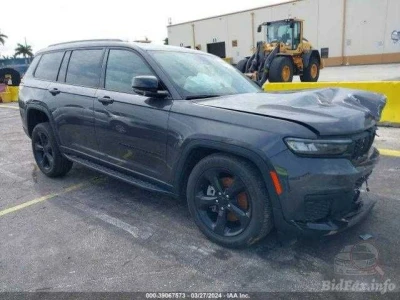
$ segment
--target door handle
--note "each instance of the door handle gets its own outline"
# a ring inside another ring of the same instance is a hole
[[[99,97],[98,100],[100,102],[104,105],[108,105],[113,103],[114,101],[115,100],[107,96],[103,96],[105,97]]]
[[[56,88],[53,88],[48,90],[53,96],[55,96],[61,93],[61,91]]]

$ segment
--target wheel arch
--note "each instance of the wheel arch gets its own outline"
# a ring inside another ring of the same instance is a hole
[[[303,61],[304,69],[307,68],[311,59],[312,58],[314,57],[318,59],[320,66],[321,64],[321,59],[320,54],[318,50],[314,49],[315,50],[312,50],[303,54]]]
[[[265,183],[273,208],[281,209],[279,198],[275,190],[272,180],[269,173],[274,170],[272,163],[267,157],[263,157],[255,151],[236,145],[213,141],[203,140],[197,140],[189,143],[182,152],[178,163],[174,173],[175,174],[174,185],[177,194],[181,196],[185,195],[188,178],[195,165],[202,159],[212,154],[218,153],[232,155],[245,159],[253,165],[262,177],[264,183]]]
[[[40,123],[46,122],[50,122],[50,115],[47,111],[47,110],[40,106],[32,105],[30,105],[27,109],[26,116],[28,133],[29,137],[32,137],[32,132],[35,126]]]
[[[59,136],[57,130],[54,130],[55,126],[54,124],[55,124],[51,114],[46,107],[41,106],[43,105],[32,104],[28,104],[26,108],[26,120],[28,135],[31,139],[33,129],[37,124],[48,121],[53,129],[53,133],[58,144],[59,145],[61,145]],[[31,118],[32,117],[36,116],[34,112],[39,112],[42,116],[46,116],[46,119],[41,119],[35,121],[41,121],[39,122],[33,122]]]

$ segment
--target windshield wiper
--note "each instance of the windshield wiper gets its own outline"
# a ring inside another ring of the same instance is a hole
[[[209,95],[205,94],[203,95],[199,95],[187,96],[186,95],[185,100],[200,99],[211,98],[215,97],[219,97],[222,95]]]

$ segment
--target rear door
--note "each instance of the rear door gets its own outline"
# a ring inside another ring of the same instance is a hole
[[[49,88],[49,97],[50,101],[53,105],[52,112],[62,146],[64,151],[79,155],[101,156],[98,151],[98,145],[95,137],[94,120],[94,102],[96,91],[99,85],[104,48],[92,48],[90,49],[79,49],[65,52],[58,76],[57,81],[50,84]]]
[[[109,163],[152,178],[162,180],[166,173],[167,167],[165,160],[166,156],[167,130],[168,116],[172,101],[167,99],[153,99],[143,96],[134,93],[131,84],[133,76],[143,75],[156,75],[140,54],[130,49],[112,48],[107,55],[103,87],[97,91],[97,102],[95,100],[96,134],[100,149],[106,156]]]

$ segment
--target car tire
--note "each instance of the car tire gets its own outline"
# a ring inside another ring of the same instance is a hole
[[[240,72],[244,73],[246,72],[246,68],[248,60],[249,59],[242,59],[244,60],[240,60],[236,66],[236,67]]]
[[[51,177],[60,177],[64,176],[71,170],[73,163],[64,157],[61,153],[59,149],[58,145],[56,141],[51,127],[49,123],[45,122],[46,123],[40,123],[34,127],[32,134],[32,148],[35,160],[37,164],[40,169],[46,176]]]
[[[317,82],[319,78],[320,70],[320,65],[319,61],[316,57],[312,57],[309,62],[308,66],[303,71],[303,75],[300,76],[301,83],[302,82]]]
[[[226,247],[237,248],[249,246],[265,237],[273,227],[273,221],[271,203],[264,183],[258,171],[250,162],[234,156],[222,154],[213,154],[201,160],[194,168],[189,176],[187,188],[187,198],[189,210],[196,224],[203,233],[212,241]]]
[[[274,58],[271,64],[269,72],[269,81],[272,82],[292,82],[293,80],[294,72],[294,68],[292,60],[287,57],[279,56]]]

